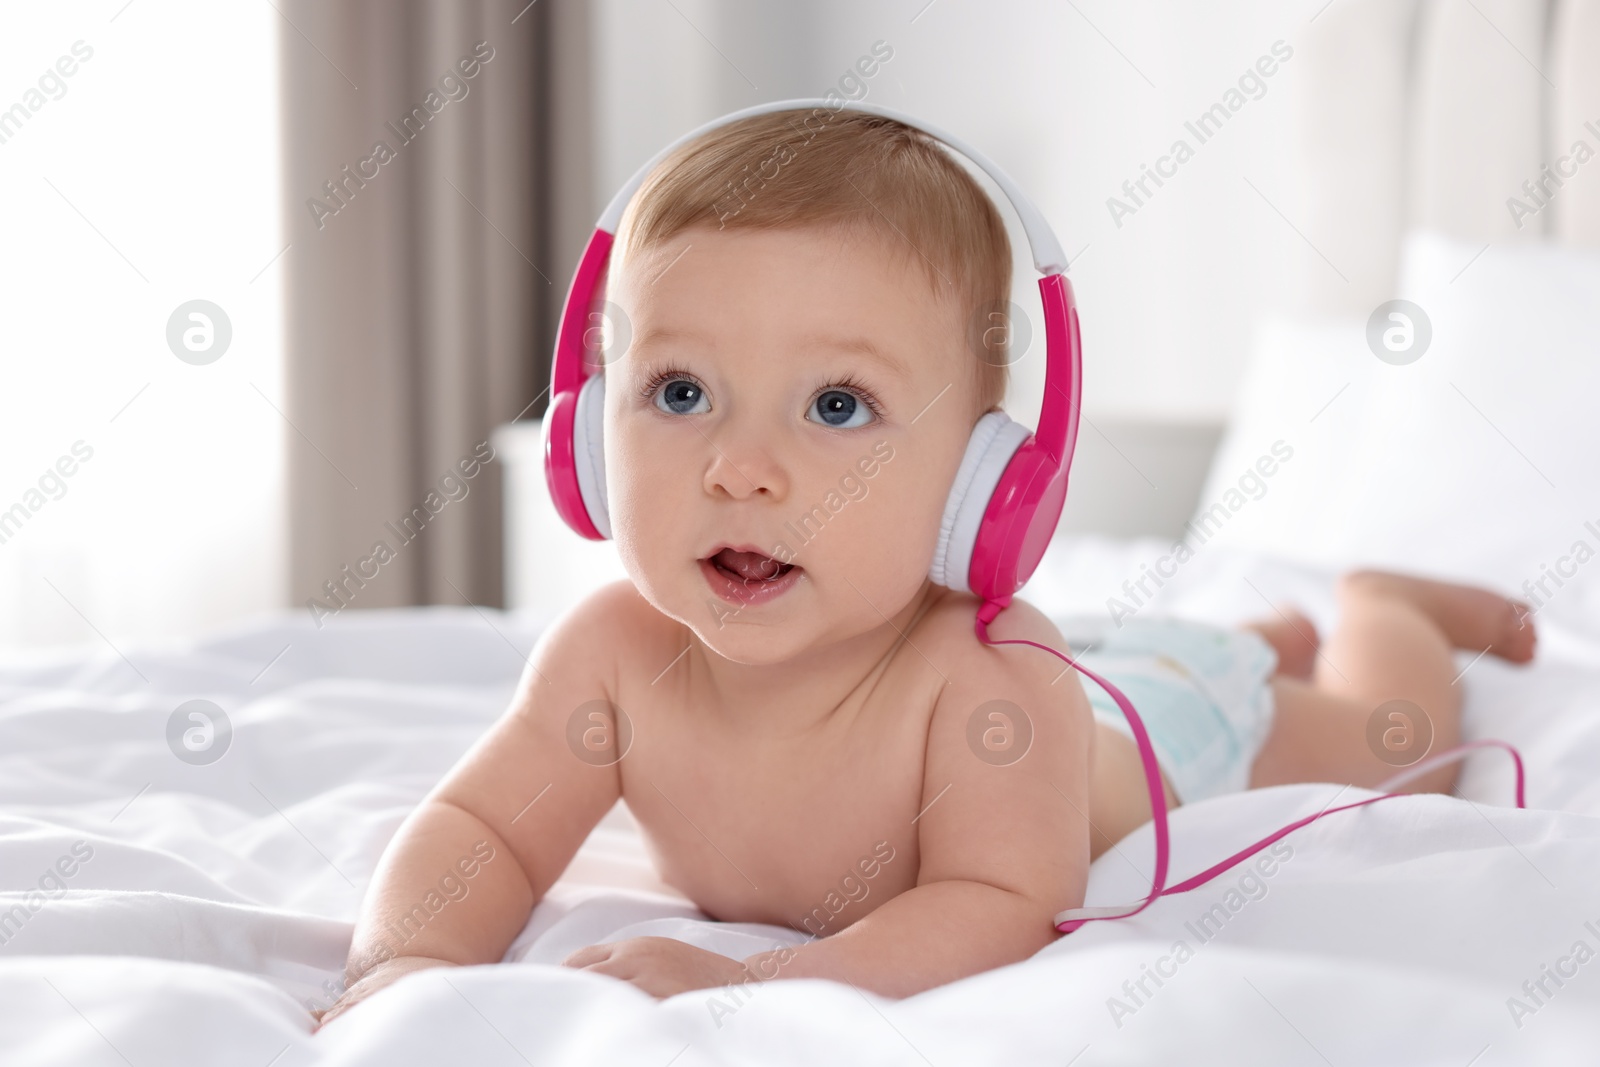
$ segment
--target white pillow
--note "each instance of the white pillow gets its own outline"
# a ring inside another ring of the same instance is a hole
[[[1600,359],[1596,317],[1600,307],[1600,252],[1541,245],[1488,247],[1418,232],[1404,243],[1399,296],[1418,304],[1431,322],[1432,342],[1416,361],[1401,365],[1380,360],[1367,343],[1367,321],[1269,322],[1262,326],[1227,434],[1211,468],[1190,538],[1199,550],[1223,543],[1329,567],[1375,565],[1470,580],[1519,595],[1557,564],[1574,577],[1543,586],[1552,600],[1580,601],[1583,587],[1600,591],[1600,558],[1576,560],[1578,541],[1600,555]],[[1264,483],[1259,500],[1237,491],[1243,474],[1280,439],[1293,453]]]

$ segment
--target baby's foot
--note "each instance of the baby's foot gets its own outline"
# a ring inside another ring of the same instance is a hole
[[[1482,588],[1375,570],[1348,573],[1341,581],[1340,595],[1386,595],[1404,599],[1422,610],[1443,632],[1454,647],[1487,652],[1514,663],[1524,663],[1533,659],[1536,637],[1530,605]]]
[[[1275,673],[1306,679],[1312,677],[1320,643],[1320,638],[1312,621],[1300,611],[1292,607],[1281,608],[1281,613],[1248,624],[1244,627],[1261,635],[1276,651],[1279,662]]]

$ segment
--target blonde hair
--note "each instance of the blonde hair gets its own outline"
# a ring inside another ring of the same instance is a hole
[[[651,171],[621,217],[609,266],[608,292],[631,258],[694,225],[757,229],[829,226],[904,242],[937,294],[952,284],[961,303],[965,345],[972,354],[974,418],[1001,405],[1008,380],[1008,329],[993,329],[1010,306],[1011,250],[1003,221],[988,195],[942,144],[921,131],[886,117],[824,107],[759,114],[721,127],[676,149]]]

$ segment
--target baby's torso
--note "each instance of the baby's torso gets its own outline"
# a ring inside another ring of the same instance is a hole
[[[832,935],[918,883],[917,819],[925,808],[945,800],[923,780],[929,727],[944,680],[932,664],[939,661],[938,633],[914,625],[851,697],[803,730],[762,718],[765,708],[722,709],[705,695],[697,648],[673,661],[689,641],[685,628],[661,616],[658,639],[618,657],[614,700],[628,718],[633,736],[618,766],[622,792],[660,876],[716,920],[785,925],[820,936]],[[1120,780],[1139,758],[1126,737],[1095,722],[1096,773],[1091,780],[1091,819],[1122,826],[1135,817],[1126,809],[1141,796]]]
[[[833,933],[915,885],[919,862],[915,821],[923,790],[924,751],[938,687],[901,654],[891,653],[869,693],[857,694],[806,729],[762,719],[765,708],[722,709],[704,697],[695,659],[687,654],[657,681],[645,663],[619,672],[616,701],[633,722],[633,744],[619,764],[622,792],[660,875],[716,920],[771,923],[804,929],[821,937]],[[684,629],[672,624],[681,650]]]

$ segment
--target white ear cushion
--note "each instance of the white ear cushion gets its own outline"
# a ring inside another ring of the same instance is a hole
[[[983,516],[1001,476],[1012,458],[1031,433],[1026,427],[1013,421],[1004,412],[990,412],[981,417],[974,428],[951,490],[941,521],[935,552],[929,574],[933,582],[956,591],[971,592],[968,580],[974,548]]]
[[[604,374],[599,373],[588,379],[580,389],[574,419],[574,460],[580,491],[590,520],[606,540],[612,537],[609,519],[603,446],[604,404],[605,391]]]

